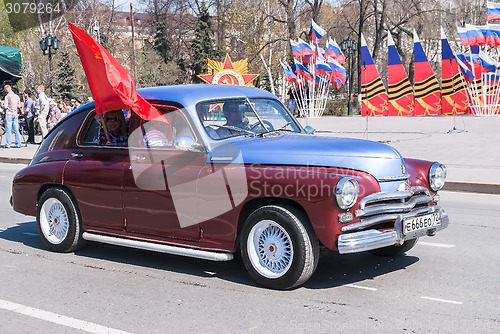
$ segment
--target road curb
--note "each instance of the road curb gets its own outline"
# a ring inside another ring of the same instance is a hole
[[[19,164],[24,164],[28,165],[30,163],[31,159],[32,158],[27,158],[9,157],[0,157],[0,163],[4,163]]]
[[[458,192],[470,192],[474,193],[493,194],[500,194],[500,185],[496,184],[483,184],[475,183],[457,182],[453,182],[447,181],[444,186],[443,190],[447,191]]]

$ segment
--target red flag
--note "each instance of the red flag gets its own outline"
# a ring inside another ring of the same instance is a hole
[[[162,115],[159,110],[150,104],[137,93],[135,85],[130,75],[122,65],[103,47],[99,44],[89,35],[68,21],[69,27],[79,54],[95,103],[95,107],[97,115],[101,115],[105,112],[125,108],[130,108],[143,119],[148,120],[157,119],[163,119]]]

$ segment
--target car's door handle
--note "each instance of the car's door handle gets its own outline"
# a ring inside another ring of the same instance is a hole
[[[146,157],[142,155],[131,155],[130,158],[131,161],[140,162],[144,162],[146,159]]]
[[[78,153],[72,152],[71,155],[71,157],[76,158],[82,158],[83,156],[83,154],[79,152]]]

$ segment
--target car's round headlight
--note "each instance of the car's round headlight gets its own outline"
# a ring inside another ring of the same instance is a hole
[[[446,178],[446,174],[447,174],[445,165],[439,164],[441,163],[434,162],[431,166],[429,170],[429,183],[430,187],[433,191],[437,191],[443,188]]]
[[[356,180],[349,177],[344,177],[339,180],[336,186],[335,193],[337,202],[340,208],[345,210],[351,208],[356,202],[358,196],[359,190],[358,182]]]

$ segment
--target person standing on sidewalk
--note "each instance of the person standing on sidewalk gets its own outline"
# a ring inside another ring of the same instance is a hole
[[[61,112],[59,108],[57,107],[57,103],[54,99],[50,99],[49,102],[49,114],[48,118],[47,125],[49,131],[60,121],[61,117]]]
[[[23,94],[24,100],[23,110],[24,116],[26,123],[26,127],[28,134],[28,136],[27,143],[34,144],[35,144],[34,133],[34,110],[35,110],[34,106],[34,102],[31,97],[31,93],[30,91],[26,89]]]
[[[14,130],[15,138],[15,143],[17,148],[21,147],[21,142],[19,130],[18,109],[20,106],[20,99],[18,95],[14,93],[10,85],[5,85],[4,89],[7,94],[4,101],[5,117],[5,121],[6,141],[5,148],[11,148],[12,132]]]
[[[49,103],[48,98],[44,92],[44,87],[45,86],[41,85],[37,87],[38,99],[39,110],[38,121],[42,134],[43,139],[47,134],[48,132],[47,125],[47,119],[49,111]]]

